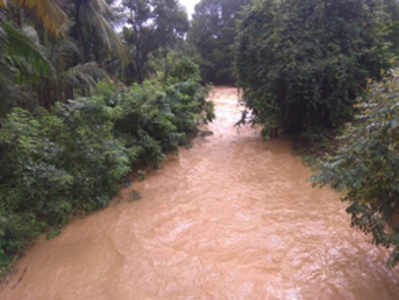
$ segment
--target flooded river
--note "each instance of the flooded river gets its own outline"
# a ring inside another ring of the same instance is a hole
[[[17,270],[7,284],[0,288],[0,300],[70,300],[195,299],[353,299],[366,300],[399,299],[399,271],[385,268],[386,252],[370,244],[365,236],[349,226],[350,220],[337,193],[329,189],[313,189],[307,179],[312,174],[299,157],[292,156],[289,141],[277,140],[263,143],[257,130],[244,127],[238,130],[233,126],[240,116],[240,109],[237,105],[237,90],[228,87],[215,89],[212,94],[216,107],[217,120],[208,127],[215,134],[197,138],[191,149],[182,149],[179,156],[172,156],[162,169],[151,172],[143,182],[136,182],[120,194],[107,209],[74,221],[63,230],[62,234],[50,241],[39,240],[16,265]],[[141,199],[135,200],[136,191],[140,193]]]

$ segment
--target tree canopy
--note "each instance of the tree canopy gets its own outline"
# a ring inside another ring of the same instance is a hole
[[[235,81],[233,73],[234,65],[233,66],[234,56],[234,41],[236,34],[235,28],[236,22],[243,7],[251,2],[250,0],[202,0],[196,5],[191,27],[188,36],[189,42],[196,48],[199,53],[199,63],[203,77],[207,81],[217,84],[233,84]]]
[[[357,116],[357,121],[347,125],[339,150],[333,155],[327,155],[324,159],[319,174],[314,179],[315,183],[322,185],[329,184],[345,192],[342,200],[348,203],[347,212],[352,216],[352,225],[357,227],[366,233],[372,233],[373,241],[378,245],[384,245],[392,250],[388,264],[393,267],[399,263],[399,104],[399,75],[396,69],[394,76],[386,79],[383,83],[374,82],[371,86],[369,92],[359,99],[360,110]]]
[[[247,9],[238,31],[236,66],[240,86],[244,89],[244,100],[247,107],[252,111],[253,121],[264,124],[266,136],[270,128],[280,127],[289,132],[298,133],[317,127],[330,128],[339,125],[353,115],[353,105],[356,98],[366,86],[369,78],[380,79],[382,74],[390,69],[389,57],[385,43],[383,25],[383,8],[378,0],[268,0],[255,2],[253,6]]]
[[[139,82],[143,81],[148,70],[148,61],[150,53],[154,53],[161,50],[165,59],[169,49],[173,49],[178,40],[183,38],[188,29],[189,25],[186,12],[176,0],[123,0],[122,7],[126,10],[127,16],[127,24],[130,25],[123,28],[123,35],[128,47],[128,51],[131,58],[127,71],[130,78],[136,78]]]

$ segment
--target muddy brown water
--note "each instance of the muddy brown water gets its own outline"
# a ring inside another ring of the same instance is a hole
[[[281,139],[263,143],[257,130],[245,127],[238,130],[233,126],[240,116],[240,109],[237,105],[237,90],[220,86],[211,93],[216,105],[217,120],[208,127],[215,133],[211,136],[197,137],[192,149],[182,149],[179,156],[171,157],[164,168],[153,172],[142,182],[136,182],[111,203],[109,208],[73,222],[64,229],[61,235],[50,241],[39,240],[17,264],[16,271],[6,285],[0,289],[0,300],[61,300],[200,299],[399,299],[399,270],[388,270],[384,265],[387,255],[385,251],[370,244],[366,237],[349,226],[350,220],[337,193],[330,189],[313,189],[307,179],[312,174],[299,157],[292,156],[289,142]],[[133,201],[135,190],[141,194],[141,199]]]

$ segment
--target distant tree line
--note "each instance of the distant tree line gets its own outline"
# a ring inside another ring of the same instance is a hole
[[[200,65],[201,72],[204,80],[217,84],[235,84],[234,67],[234,44],[237,33],[236,28],[237,21],[243,8],[252,2],[249,0],[202,0],[197,4],[190,29],[188,35],[188,42],[196,49],[198,54],[196,62]]]

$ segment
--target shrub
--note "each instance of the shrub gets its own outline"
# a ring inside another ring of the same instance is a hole
[[[348,124],[346,132],[341,141],[342,145],[335,155],[327,156],[321,166],[321,173],[314,178],[315,184],[323,185],[329,184],[344,191],[346,195],[341,199],[349,203],[347,211],[352,217],[352,225],[358,227],[366,233],[371,233],[376,244],[380,244],[393,249],[388,263],[392,267],[399,262],[399,224],[398,220],[399,214],[399,78],[397,73],[394,77],[382,83],[374,83],[371,87],[368,95],[363,96],[359,105],[361,112],[355,122]]]
[[[192,58],[188,56],[181,50],[178,51],[172,50],[168,52],[167,57],[156,56],[152,55],[150,62],[150,65],[155,75],[157,81],[161,82],[167,85],[172,85],[176,83],[181,82],[188,80],[193,80],[197,82],[201,81],[201,76],[199,66],[194,62]],[[166,78],[165,77],[165,71],[167,71]]]
[[[92,99],[81,99],[65,105],[58,104],[51,113],[44,111],[39,111],[33,114],[18,108],[11,113],[3,124],[0,134],[0,142],[5,150],[2,157],[2,168],[0,180],[0,190],[1,216],[0,231],[4,236],[3,243],[0,247],[0,255],[11,257],[28,244],[35,235],[50,227],[57,228],[66,223],[72,213],[78,210],[89,211],[106,206],[112,196],[117,190],[119,181],[130,169],[130,162],[124,145],[112,136],[112,124],[106,111]],[[3,261],[9,261],[3,257]]]
[[[171,65],[169,72],[170,79],[173,83],[182,82],[188,79],[189,78],[194,80],[197,81],[201,80],[200,70],[198,65],[193,62],[192,59],[187,56],[177,57],[180,53],[175,53],[175,55],[171,58],[176,62]]]
[[[353,104],[360,91],[365,88],[368,78],[380,79],[382,73],[389,69],[388,54],[384,42],[384,32],[380,25],[382,9],[378,1],[354,0],[287,0],[281,1],[256,1],[246,11],[243,19],[240,23],[236,51],[236,69],[240,85],[244,92],[244,101],[248,109],[252,110],[253,121],[265,125],[265,135],[272,128],[280,127],[289,132],[298,133],[317,127],[329,128],[339,125],[344,121],[350,119],[354,112]]]

